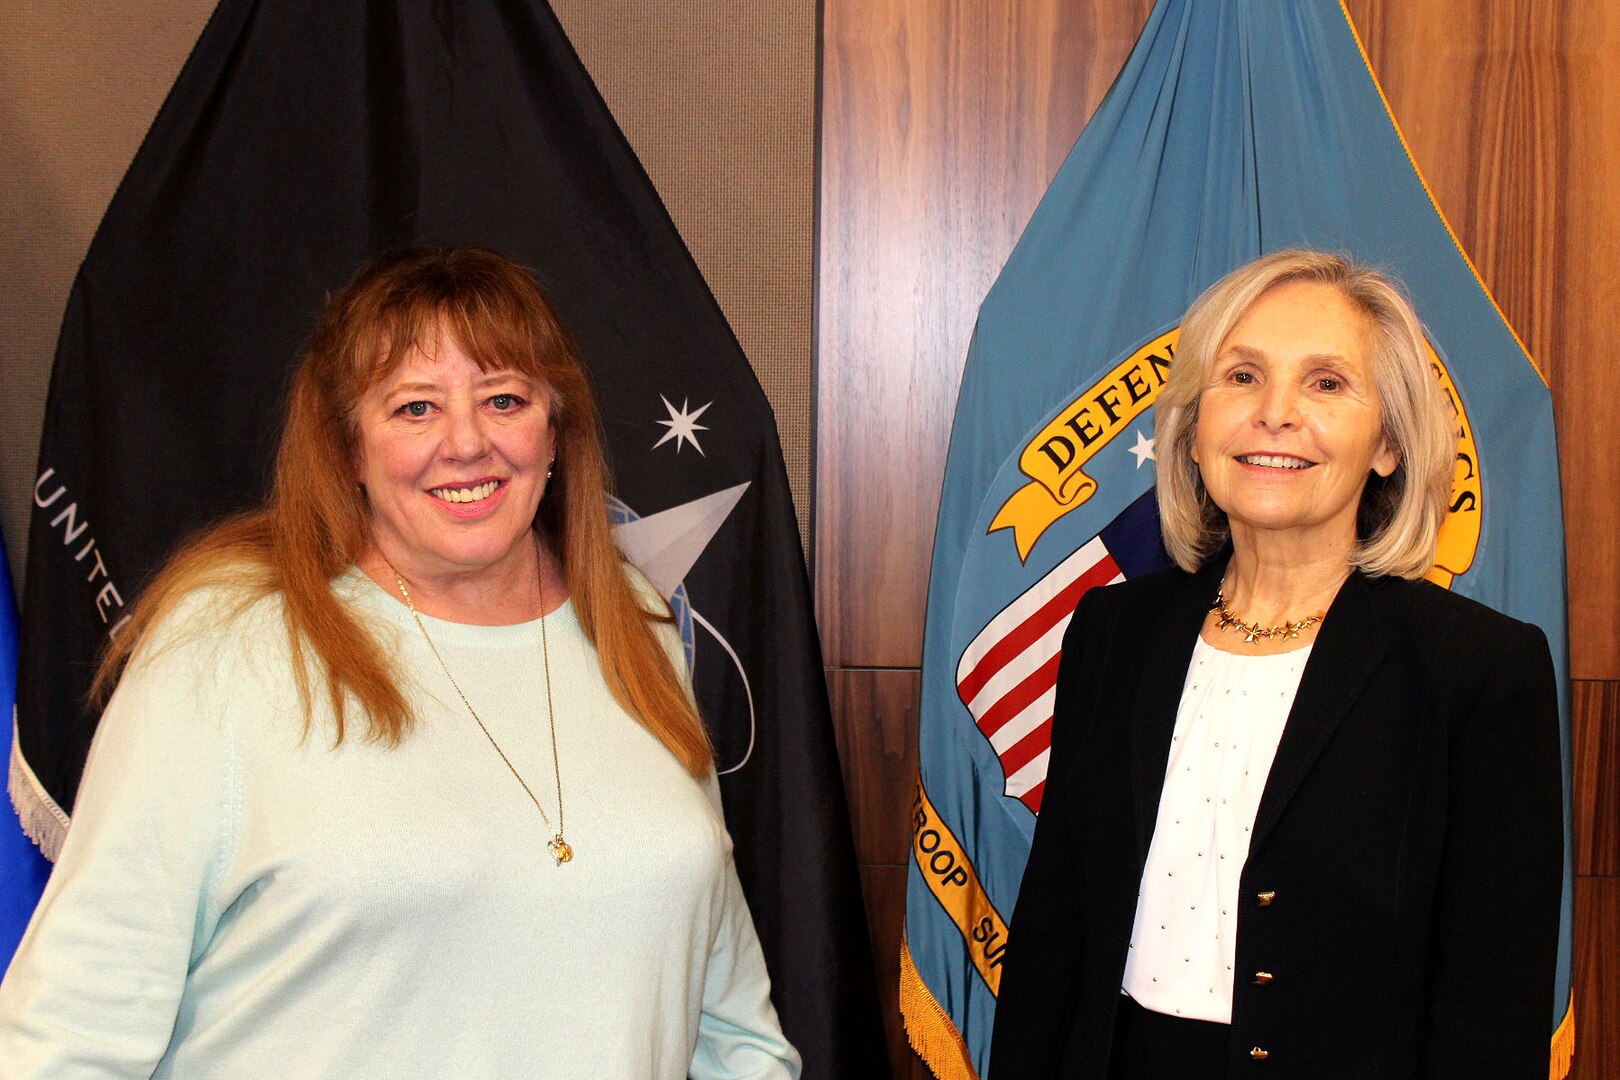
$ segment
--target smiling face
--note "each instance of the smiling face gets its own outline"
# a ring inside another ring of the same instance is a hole
[[[1370,471],[1388,477],[1399,461],[1385,439],[1380,398],[1372,369],[1372,329],[1369,319],[1335,287],[1298,280],[1268,289],[1243,315],[1221,343],[1199,402],[1192,454],[1211,499],[1229,516],[1234,543],[1241,547],[1280,539],[1351,551],[1355,546],[1357,510]]]
[[[555,433],[550,421],[550,396],[543,384],[512,370],[484,370],[445,334],[408,352],[401,364],[362,395],[354,410],[355,438],[354,465],[369,502],[374,547],[409,580],[465,579],[483,574],[503,575],[530,564],[535,556],[529,535],[555,449]]]

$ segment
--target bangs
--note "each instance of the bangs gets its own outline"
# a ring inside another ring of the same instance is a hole
[[[497,297],[507,303],[489,304],[480,296],[456,297],[441,306],[435,314],[436,329],[452,341],[485,372],[509,370],[518,372],[543,383],[547,382],[542,357],[547,348],[546,339],[529,305],[512,302],[515,298]]]
[[[455,282],[463,287],[447,291],[410,286],[382,299],[370,319],[356,320],[349,345],[351,394],[345,395],[353,404],[370,388],[394,375],[414,348],[428,355],[442,335],[463,352],[484,372],[514,371],[556,391],[547,375],[545,358],[553,336],[536,316],[532,302],[507,290],[467,288],[467,284],[495,284]]]
[[[444,335],[484,372],[512,371],[547,389],[552,419],[567,429],[576,421],[594,425],[588,386],[574,346],[534,279],[523,267],[479,248],[448,249],[412,249],[381,258],[331,301],[310,350],[311,373],[326,403],[329,418],[346,426],[345,438],[353,438],[354,410],[367,391],[394,375],[414,348],[428,353]]]
[[[375,348],[363,340],[356,342],[353,357],[360,386],[368,388],[392,376],[413,349],[418,349],[431,358],[433,346],[442,336],[472,360],[482,372],[514,371],[543,383],[547,380],[537,352],[535,335],[524,327],[484,320],[461,307],[447,304],[437,307],[402,308],[385,313],[372,338]]]

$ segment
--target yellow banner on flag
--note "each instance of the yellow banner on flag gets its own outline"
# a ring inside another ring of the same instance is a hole
[[[913,806],[913,855],[930,890],[963,935],[970,958],[992,993],[999,994],[1000,968],[1007,938],[1007,927],[985,892],[961,844],[935,811],[919,779]]]
[[[1458,438],[1450,508],[1439,533],[1435,566],[1425,576],[1448,589],[1454,577],[1467,571],[1473,563],[1481,532],[1483,489],[1479,471],[1479,456],[1472,429],[1460,394],[1449,372],[1431,345],[1425,341],[1431,364],[1443,394],[1453,411],[1458,430]]]
[[[1033,481],[1013,494],[999,510],[988,531],[1012,527],[1020,559],[1026,559],[1041,534],[1061,517],[1084,504],[1097,490],[1096,482],[1082,471],[1084,464],[1152,405],[1168,378],[1180,327],[1158,336],[1128,357],[1075,399],[1024,448],[1019,460],[1021,470]]]

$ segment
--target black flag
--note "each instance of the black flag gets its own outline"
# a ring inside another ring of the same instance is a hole
[[[866,931],[804,566],[772,414],[749,365],[650,183],[547,5],[533,0],[495,0],[480,4],[223,2],[212,17],[115,196],[71,291],[52,375],[34,501],[18,695],[19,747],[11,786],[29,830],[49,849],[65,824],[96,718],[83,707],[93,662],[149,575],[192,528],[262,500],[290,369],[324,302],[375,251],[418,243],[482,243],[531,266],[578,341],[599,393],[617,490],[620,543],[671,598],[693,652],[698,703],[712,726],[738,869],[762,940],[782,1021],[814,1076],[868,1075],[884,1061]]]

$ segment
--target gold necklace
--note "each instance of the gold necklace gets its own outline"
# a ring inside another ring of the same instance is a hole
[[[1262,627],[1258,624],[1245,622],[1228,608],[1224,595],[1224,582],[1221,583],[1210,611],[1217,615],[1217,629],[1223,631],[1231,629],[1244,634],[1244,643],[1258,644],[1261,640],[1275,638],[1282,640],[1296,639],[1300,633],[1321,621],[1323,613],[1314,614],[1298,621],[1290,621],[1278,626]]]
[[[546,681],[546,696],[559,818],[554,829],[547,813],[530,787],[473,708],[436,647],[412,600],[404,580],[396,569],[384,559],[394,577],[396,584],[418,627],[447,678],[487,740],[535,806],[552,835],[546,844],[558,865],[572,861],[574,849],[564,838],[564,814],[552,694],[552,680],[549,669],[549,653],[542,592],[542,613],[540,618],[543,662]]]

